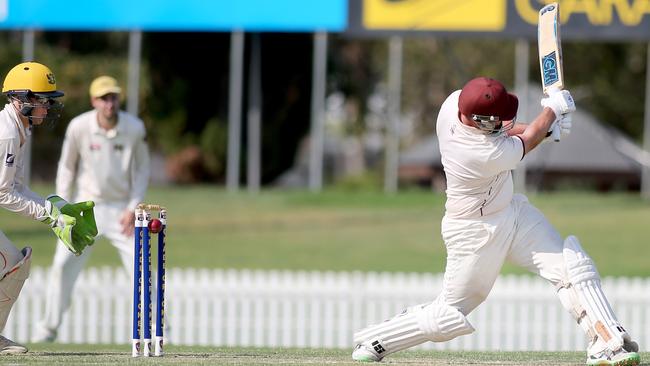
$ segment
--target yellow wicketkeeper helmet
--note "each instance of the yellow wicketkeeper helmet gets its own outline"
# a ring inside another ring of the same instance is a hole
[[[52,98],[60,97],[65,94],[61,91],[57,90],[56,80],[52,71],[46,66],[36,62],[25,62],[18,65],[11,69],[4,79],[2,93],[12,94],[33,93],[34,95]]]
[[[60,117],[64,105],[55,99],[64,95],[62,91],[57,90],[56,78],[51,70],[45,65],[35,62],[24,62],[13,67],[6,76],[3,83],[2,92],[11,100],[17,100],[22,103],[20,108],[19,113],[29,118],[30,125],[36,117],[32,116],[32,111],[34,107],[42,107],[48,110],[47,115],[41,119],[49,125],[53,125]]]

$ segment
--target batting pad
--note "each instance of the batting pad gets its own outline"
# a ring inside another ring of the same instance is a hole
[[[572,284],[578,296],[580,302],[586,312],[591,324],[592,329],[598,337],[604,341],[611,350],[615,351],[619,349],[623,346],[625,337],[629,338],[628,334],[618,321],[600,285],[600,277],[592,260],[583,249],[575,236],[568,236],[564,242],[563,256],[566,263],[569,280]]]
[[[24,256],[20,261],[11,268],[0,281],[0,330],[4,329],[11,309],[22,289],[24,282],[29,276],[31,261],[31,255],[32,251],[30,247],[24,247],[21,252]]]
[[[370,326],[354,334],[354,343],[359,344],[364,344],[373,348],[380,357],[418,345],[427,341],[441,342],[449,340],[461,335],[472,333],[474,329],[465,317],[456,309],[436,300],[435,302],[407,308],[404,312],[390,319],[378,324]]]
[[[408,310],[390,319],[376,325],[372,325],[354,334],[354,340],[355,344],[364,344],[374,349],[380,358],[390,354],[399,351],[424,343],[427,339],[419,326],[417,316]]]

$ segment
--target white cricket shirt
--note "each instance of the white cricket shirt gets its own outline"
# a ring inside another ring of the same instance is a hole
[[[513,184],[511,171],[523,157],[523,143],[519,137],[510,137],[505,133],[489,135],[479,129],[462,124],[459,114],[458,105],[460,90],[451,94],[442,105],[437,120],[437,133],[442,163],[446,175],[447,187],[446,216],[456,218],[477,218],[501,211],[510,204],[513,194]]]
[[[147,187],[150,173],[148,148],[146,142],[146,131],[143,123],[140,119],[120,110],[116,126],[109,131],[99,127],[96,110],[91,110],[76,117],[71,121],[67,129],[59,163],[56,182],[56,193],[65,199],[76,201],[92,200],[98,203],[122,202],[127,204],[129,208],[134,208],[138,203],[143,202]],[[76,180],[76,193],[72,195],[75,178]]]
[[[0,113],[0,207],[40,221],[45,219],[44,199],[24,186],[24,171],[23,171],[26,141],[31,133],[30,129],[25,129],[12,105],[7,103]],[[21,135],[24,141],[21,147]]]

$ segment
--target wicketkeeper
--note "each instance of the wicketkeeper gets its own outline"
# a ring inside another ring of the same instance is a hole
[[[515,123],[519,100],[497,80],[481,77],[469,81],[463,88],[452,93],[441,106],[437,121],[437,135],[447,182],[446,212],[440,228],[447,251],[447,262],[441,294],[432,302],[411,307],[393,318],[355,333],[353,359],[363,361],[379,361],[387,355],[428,341],[443,342],[475,331],[466,316],[487,298],[505,260],[510,261],[546,279],[554,286],[561,302],[588,336],[587,365],[639,365],[638,346],[616,318],[600,284],[600,277],[593,262],[583,249],[575,236],[569,236],[564,240],[538,209],[531,205],[524,195],[513,193],[512,171],[525,155],[550,136],[556,124],[565,135],[571,131],[570,115],[576,107],[569,91],[558,91],[541,100],[543,111],[529,124]]]
[[[56,235],[71,253],[78,255],[88,246],[93,244],[97,231],[93,211],[94,203],[90,201],[70,204],[58,196],[52,195],[44,199],[29,189],[24,183],[25,146],[33,127],[46,123],[56,123],[63,106],[57,99],[65,94],[58,90],[55,77],[49,68],[36,62],[26,62],[18,65],[11,69],[4,79],[2,91],[8,98],[8,103],[0,113],[0,193],[0,206],[6,209],[45,223],[50,226]],[[18,250],[4,234],[0,231],[0,293],[3,297],[0,301],[0,329],[4,328],[11,309],[16,300],[29,273],[31,260],[31,247]],[[0,354],[14,354],[27,352],[27,348],[0,335]]]

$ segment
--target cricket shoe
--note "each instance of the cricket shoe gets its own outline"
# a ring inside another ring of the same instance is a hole
[[[640,364],[640,357],[638,353],[634,352],[629,352],[622,348],[617,351],[612,353],[608,349],[602,352],[595,355],[588,356],[586,364],[591,366],[594,365],[621,366],[636,366]]]
[[[625,337],[624,340],[623,348],[627,351],[630,352],[638,352],[639,350],[639,348],[638,343],[632,340],[628,337]]]
[[[27,352],[29,350],[24,346],[12,341],[0,335],[0,355],[13,354],[22,354]]]
[[[371,346],[365,344],[358,344],[354,349],[352,355],[352,359],[356,361],[367,362],[380,362],[384,356],[380,356],[378,352]]]

